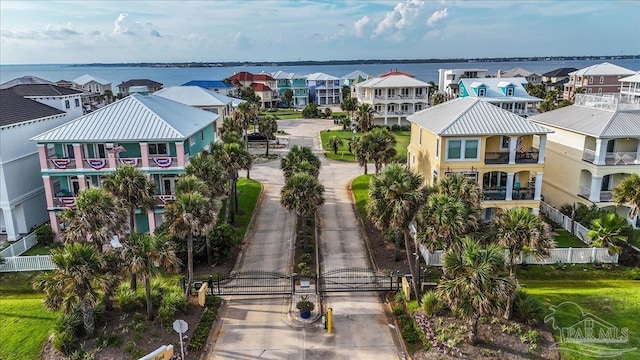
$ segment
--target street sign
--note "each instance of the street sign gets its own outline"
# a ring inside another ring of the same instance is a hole
[[[176,332],[180,334],[185,333],[188,329],[188,325],[186,321],[180,319],[173,321],[173,328]]]

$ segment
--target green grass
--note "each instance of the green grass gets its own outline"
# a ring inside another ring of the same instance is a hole
[[[235,217],[235,222],[241,224],[237,229],[241,238],[244,238],[248,225],[251,219],[262,187],[260,183],[254,180],[242,178],[238,180],[237,188],[238,190],[238,208],[242,214]]]
[[[640,280],[640,271],[634,268],[609,264],[603,264],[599,269],[592,264],[564,264],[564,270],[556,265],[530,265],[525,269],[517,267],[517,276],[520,281],[528,284],[531,281],[541,281],[548,280],[552,281],[559,280],[590,280],[594,281],[599,280]]]
[[[575,248],[579,248],[588,247],[581,240],[576,237],[571,235],[568,231],[564,230],[557,230],[558,235],[554,236],[554,240],[556,241],[556,247],[561,248],[568,248],[570,247]]]
[[[542,300],[545,306],[544,316],[552,313],[548,306],[558,305],[564,302],[572,302],[576,304],[586,313],[590,313],[615,326],[619,329],[628,328],[628,343],[616,344],[600,344],[600,346],[611,349],[637,348],[615,359],[640,359],[640,323],[637,318],[640,313],[640,281],[620,281],[610,280],[604,281],[582,280],[538,280],[536,281],[527,281],[526,292]],[[553,314],[557,326],[568,327],[582,319],[580,311],[572,311],[563,306]],[[562,360],[584,359],[585,355],[571,351],[561,351]],[[579,351],[582,345],[569,345],[563,345]],[[554,330],[554,335],[559,341],[559,332]]]
[[[369,186],[369,181],[373,175],[360,175],[353,180],[351,185],[353,194],[358,208],[361,215],[365,217],[366,211],[366,204],[369,198],[368,192]]]
[[[349,142],[353,137],[354,135],[352,131],[333,130],[331,131],[322,131],[320,132],[323,149],[326,151],[325,155],[331,159],[350,162],[355,162],[356,160],[353,154],[349,150]],[[410,138],[410,131],[391,132],[396,140],[396,149],[398,157],[406,158],[407,152],[407,148]],[[338,153],[334,154],[333,149],[328,144],[329,139],[334,136],[339,137],[343,139],[343,145],[338,148]],[[359,138],[363,133],[356,133],[355,137]]]
[[[51,251],[51,247],[46,247],[43,245],[38,243],[34,246],[21,255],[22,256],[26,256],[45,255],[49,255],[50,251]]]
[[[636,247],[640,248],[640,229],[635,229],[637,230],[633,230],[632,234],[630,235],[628,240],[629,244],[630,244]]]
[[[46,309],[42,303],[42,294],[34,291],[31,284],[38,272],[22,272],[18,273],[6,273],[0,274],[0,334],[2,334],[2,346],[0,346],[0,359],[10,360],[27,359],[38,359],[46,341],[53,328],[57,314]]]

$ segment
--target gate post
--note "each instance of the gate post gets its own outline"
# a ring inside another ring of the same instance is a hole
[[[295,278],[296,274],[294,273],[290,275],[291,283],[291,294],[294,295],[295,293]]]
[[[219,297],[220,293],[220,277],[218,274],[217,278],[217,282],[216,280],[217,286],[217,294]]]

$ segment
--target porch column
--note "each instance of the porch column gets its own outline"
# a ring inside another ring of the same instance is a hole
[[[511,202],[512,198],[514,181],[514,173],[507,173],[506,195],[506,200]]]
[[[5,206],[7,207],[2,208],[3,215],[5,223],[7,235],[7,240],[14,241],[18,240],[19,233],[18,230],[18,226],[16,217],[13,212],[14,212],[15,208],[10,206]]]
[[[83,155],[82,146],[83,145],[74,143],[72,146],[73,146],[75,161],[76,165],[76,169],[82,169],[84,168],[83,161]]]
[[[51,225],[52,230],[56,235],[56,240],[58,240],[61,231],[59,222],[57,217],[55,213],[55,211],[49,211],[48,214],[50,222],[50,227]]]
[[[546,135],[540,135],[539,152],[539,156],[538,154],[539,159],[538,160],[538,164],[544,164],[545,153],[546,147],[546,142],[547,138]]]
[[[177,162],[177,166],[182,167],[186,166],[185,165],[185,159],[184,142],[181,141],[175,142],[176,150]]]
[[[79,190],[82,191],[87,189],[87,184],[86,180],[85,175],[78,175],[78,178]],[[77,197],[77,194],[76,195]]]
[[[115,151],[111,151],[107,150],[108,163],[108,167],[112,169],[116,169],[118,166],[116,155]],[[113,149],[116,145],[117,144],[106,144],[106,147],[109,148]]]
[[[53,182],[50,177],[51,176],[43,176],[44,190],[45,190],[46,204],[48,209],[52,209],[54,207],[54,203],[53,198],[54,198],[53,187]]]
[[[511,137],[510,135],[509,140],[510,138],[509,145],[509,164],[515,164],[516,154],[517,145],[518,137]]]
[[[635,163],[638,164],[640,164],[640,138],[637,138],[636,140],[637,144],[636,155],[636,159]]]
[[[541,191],[543,179],[543,173],[541,172],[537,172],[539,173],[536,173],[535,187],[534,196],[534,200],[540,200],[541,198]]]
[[[595,155],[594,164],[597,165],[604,165],[605,163],[606,156],[606,152],[608,141],[607,139],[596,139],[596,144]]]
[[[142,142],[138,145],[140,145],[141,155],[142,167],[145,168],[149,168],[149,160],[148,143],[144,142]]]
[[[591,181],[590,193],[589,198],[588,200],[595,203],[600,201],[600,195],[603,177],[601,176],[592,176]]]
[[[40,168],[43,169],[48,169],[48,164],[47,153],[46,144],[37,144],[38,156],[39,156]]]
[[[155,214],[153,210],[147,210],[147,214],[149,226],[149,233],[152,234],[154,233],[155,227]]]

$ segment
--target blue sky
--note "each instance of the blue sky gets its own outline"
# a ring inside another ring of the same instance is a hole
[[[391,59],[484,57],[640,54],[640,1],[550,1],[424,1],[420,0],[282,1],[152,1],[13,1],[1,0],[0,5],[0,64],[26,64],[115,62],[264,61],[355,59]]]

